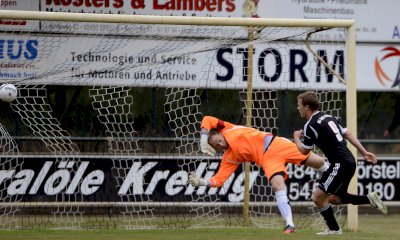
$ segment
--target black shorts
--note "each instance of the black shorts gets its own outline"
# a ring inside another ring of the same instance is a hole
[[[329,169],[324,172],[319,182],[318,187],[323,191],[329,194],[339,195],[343,193],[347,193],[349,184],[356,170],[356,166],[355,162],[343,162],[341,163],[331,163]]]

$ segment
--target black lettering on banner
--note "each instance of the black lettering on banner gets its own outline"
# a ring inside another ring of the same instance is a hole
[[[248,79],[248,48],[238,48],[236,53],[243,54],[242,68],[243,70],[242,75],[242,79],[245,83]],[[255,49],[253,49],[253,54],[255,53]]]
[[[216,75],[216,79],[220,81],[228,81],[232,79],[234,72],[233,65],[229,62],[223,57],[224,53],[228,53],[232,54],[232,48],[222,48],[217,51],[217,61],[224,67],[225,67],[227,72],[225,76],[221,75],[217,73]]]
[[[293,49],[291,50],[290,51],[290,65],[289,70],[290,72],[289,77],[289,81],[291,82],[295,82],[296,80],[296,72],[297,70],[300,76],[300,77],[303,82],[308,82],[308,79],[304,71],[304,67],[307,63],[308,57],[307,59],[307,54],[302,50]]]
[[[341,50],[336,51],[334,56],[333,63],[329,64],[327,56],[326,50],[318,50],[318,55],[335,70],[336,70],[337,72],[336,67],[338,63],[338,71],[339,75],[343,78],[345,78],[344,73],[344,52]],[[322,63],[318,60],[316,71],[316,82],[321,82],[322,70]],[[333,80],[333,76],[334,76],[330,71],[330,70],[325,67],[325,72],[327,80],[330,84]]]
[[[261,52],[261,53],[258,60],[258,70],[261,77],[264,81],[270,82],[274,82],[278,80],[282,72],[282,59],[280,54],[277,50],[272,48],[268,48]],[[266,72],[265,71],[265,65],[266,67],[265,60],[266,56],[270,54],[274,56],[275,61],[273,64],[275,67],[275,73],[271,76],[267,76]]]

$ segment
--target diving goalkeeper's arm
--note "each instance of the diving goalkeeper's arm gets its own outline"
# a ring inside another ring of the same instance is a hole
[[[234,126],[234,125],[228,122],[223,121],[217,118],[210,116],[204,116],[201,125],[201,132],[200,147],[202,152],[212,156],[214,156],[216,152],[214,148],[208,144],[208,134],[211,129],[214,129],[219,132],[223,132],[226,128],[230,128]]]
[[[201,130],[200,147],[200,148],[202,152],[211,156],[215,156],[216,151],[215,150],[210,144],[209,146],[208,139],[208,134],[209,130],[202,128]]]
[[[215,129],[219,132],[224,126],[223,121],[217,118],[209,116],[204,116],[201,125],[201,130],[200,147],[202,152],[211,156],[214,156],[216,152],[214,148],[208,143],[208,134],[211,129]]]
[[[200,186],[221,187],[226,180],[230,177],[233,172],[237,169],[238,165],[236,162],[226,159],[225,152],[219,168],[219,169],[215,176],[214,176],[208,180],[198,177],[194,171],[189,174],[189,182],[192,186],[196,187]],[[208,134],[211,129],[214,129],[219,132],[223,132],[227,128],[234,126],[234,125],[228,122],[223,121],[217,118],[209,116],[205,116],[202,121],[201,126],[201,134],[200,147],[202,152],[211,155],[215,155],[215,150],[208,142]],[[231,159],[231,157],[228,158]]]
[[[189,175],[189,183],[194,187],[205,186],[214,187],[218,187],[216,188],[222,187],[224,183],[232,174],[236,170],[239,165],[239,164],[231,162],[231,161],[224,159],[223,159],[216,174],[208,180],[205,179],[197,176],[196,172],[191,172]]]

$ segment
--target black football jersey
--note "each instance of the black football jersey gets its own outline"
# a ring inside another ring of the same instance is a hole
[[[334,117],[323,112],[316,112],[309,120],[305,125],[303,131],[304,138],[303,141],[303,147],[307,149],[312,149],[314,144],[321,150],[322,150],[327,158],[331,162],[355,161],[354,157],[348,148],[347,149],[345,138],[344,140],[343,133],[348,130]]]

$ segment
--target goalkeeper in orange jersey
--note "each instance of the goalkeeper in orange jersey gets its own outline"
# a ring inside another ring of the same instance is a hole
[[[262,167],[275,193],[277,204],[281,214],[286,222],[284,233],[289,234],[295,232],[295,227],[293,221],[292,212],[287,193],[285,181],[288,176],[285,165],[289,163],[308,166],[312,167],[321,172],[325,171],[329,166],[322,157],[310,152],[309,154],[305,155],[298,150],[295,143],[283,137],[274,136],[270,133],[260,131],[254,128],[237,125],[209,116],[205,116],[202,121],[201,126],[201,138],[200,143],[201,151],[213,156],[218,149],[224,152],[219,169],[215,176],[207,180],[197,176],[194,172],[190,173],[189,180],[192,186],[196,187],[200,186],[221,187],[224,183],[237,168],[241,163],[248,162],[256,163],[257,165]]]

